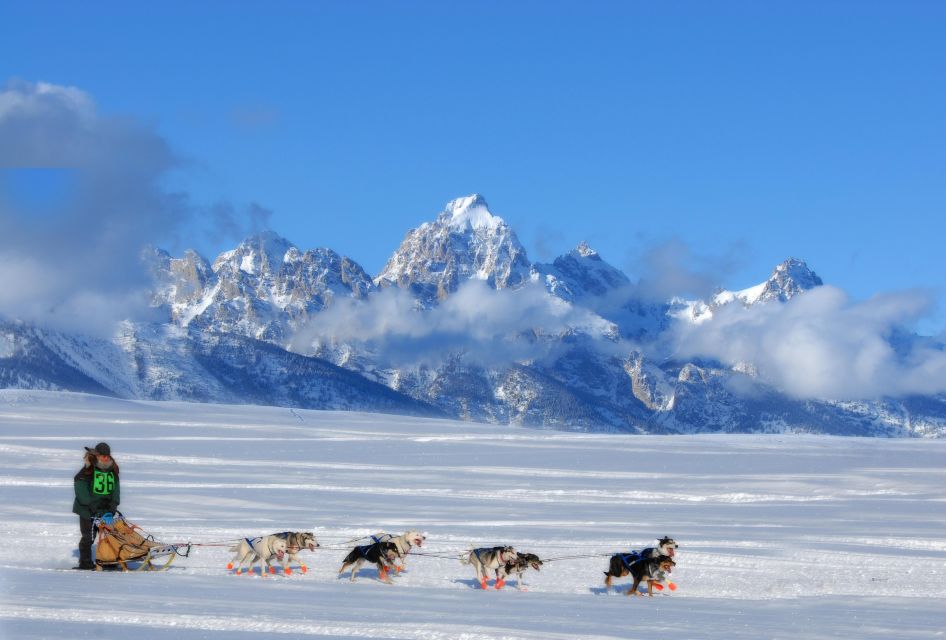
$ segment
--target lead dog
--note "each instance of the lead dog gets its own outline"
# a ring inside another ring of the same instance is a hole
[[[646,581],[647,585],[648,596],[653,597],[653,585],[660,580],[659,574],[669,574],[675,563],[669,556],[661,555],[661,556],[641,559],[631,564],[630,573],[634,579],[633,585],[626,595],[630,596],[632,595],[643,596],[637,590],[642,581]]]
[[[301,550],[305,549],[313,551],[320,546],[312,532],[280,532],[273,535],[286,541],[287,545],[287,553],[282,563],[284,573],[291,574],[290,564],[298,561],[298,554]],[[308,568],[303,562],[299,561],[301,573],[306,573]],[[267,562],[270,571],[274,572],[270,558]]]
[[[653,558],[663,555],[671,558],[675,557],[675,551],[679,546],[673,538],[663,537],[657,541],[657,546],[643,549],[642,551],[634,551],[624,554],[620,553],[612,555],[609,562],[609,569],[605,573],[605,584],[607,588],[612,587],[612,578],[623,578],[629,574],[632,563],[640,559]]]
[[[401,563],[393,563],[392,568],[398,573],[406,569],[406,556],[414,546],[421,547],[426,539],[425,535],[415,530],[410,530],[399,536],[394,536],[388,533],[380,533],[370,537],[375,542],[390,542],[396,545],[398,552],[398,559]]]
[[[378,569],[380,581],[392,584],[388,575],[388,570],[398,556],[397,546],[392,542],[380,541],[369,545],[356,546],[343,560],[343,564],[338,572],[339,576],[350,566],[352,567],[350,581],[354,583],[356,572],[364,562],[372,562]]]
[[[496,576],[495,589],[501,589],[505,584],[501,571],[507,564],[515,562],[517,555],[513,547],[507,546],[500,546],[489,548],[476,548],[466,553],[460,555],[460,563],[473,565],[478,580],[482,589],[487,589],[488,571],[493,570]]]
[[[517,575],[516,589],[520,590],[527,590],[522,579],[523,572],[530,567],[536,571],[540,571],[543,562],[536,554],[528,553],[516,552],[516,557],[512,562],[506,563],[502,570],[504,578],[514,573],[518,574]]]
[[[259,562],[261,576],[266,575],[266,568],[268,568],[270,559],[274,557],[281,562],[287,552],[287,545],[286,541],[274,535],[251,538],[245,538],[239,543],[230,548],[235,554],[226,568],[231,570],[237,562],[236,575],[242,574],[243,566],[247,565],[250,573],[252,573],[252,566],[255,562]]]

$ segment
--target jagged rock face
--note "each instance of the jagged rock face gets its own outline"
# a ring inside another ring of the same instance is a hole
[[[313,314],[331,305],[336,297],[364,298],[375,288],[372,280],[357,263],[329,249],[321,248],[301,252],[286,240],[271,232],[263,232],[244,241],[236,248],[217,257],[212,266],[192,250],[177,260],[160,251],[153,257],[161,284],[156,294],[156,303],[168,305],[174,322],[180,326],[193,326],[218,332],[231,332],[281,344]]]
[[[624,369],[631,382],[631,389],[634,396],[648,409],[655,412],[664,412],[671,411],[674,407],[674,387],[660,368],[646,360],[642,354],[634,353],[624,362]]]
[[[425,303],[432,304],[453,292],[465,281],[472,279],[483,280],[494,289],[515,288],[529,279],[530,264],[525,251],[514,233],[502,219],[490,213],[485,199],[478,195],[452,200],[434,222],[424,224],[408,233],[399,247],[375,279],[375,283],[381,287],[395,286],[410,290]]]
[[[596,251],[589,247],[587,243],[582,242],[572,251],[555,259],[551,265],[543,264],[534,264],[530,273],[533,279],[542,281],[550,293],[570,302],[585,302],[592,298],[601,298],[629,288],[631,283],[624,273],[605,262]]]
[[[801,293],[817,286],[823,285],[823,281],[807,265],[804,261],[790,258],[777,266],[767,281],[759,297],[760,302],[775,300],[784,302]]]

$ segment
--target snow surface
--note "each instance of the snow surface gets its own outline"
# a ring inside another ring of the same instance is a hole
[[[372,414],[304,411],[281,408],[130,401],[65,393],[0,390],[0,448],[7,462],[0,473],[2,529],[0,552],[0,637],[12,639],[88,637],[134,639],[378,638],[441,639],[660,638],[750,639],[767,638],[941,638],[946,626],[946,441],[865,439],[818,436],[623,436],[576,434]],[[122,469],[122,512],[161,541],[201,543],[164,573],[63,572],[76,562],[77,517],[71,513],[72,476],[80,465],[82,446],[108,441]],[[664,534],[680,541],[675,593],[649,599],[604,592],[602,580],[608,553],[648,545]],[[238,577],[224,570],[230,554],[220,543],[287,529],[315,531],[324,549],[303,554],[311,568],[308,574]],[[356,584],[335,575],[351,539],[381,530],[400,533],[412,527],[428,532],[427,544],[392,587],[378,582],[375,570],[363,569]],[[455,559],[469,545],[511,544],[554,561],[524,576],[531,591],[475,589],[472,570]]]

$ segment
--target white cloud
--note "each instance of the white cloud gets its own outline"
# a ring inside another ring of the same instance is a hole
[[[440,363],[447,354],[463,353],[468,360],[484,364],[497,364],[549,356],[561,342],[544,339],[574,330],[591,336],[604,346],[611,346],[612,325],[591,312],[571,305],[547,294],[540,285],[531,284],[516,290],[494,290],[483,282],[472,280],[465,283],[453,294],[432,309],[422,310],[408,293],[396,288],[388,288],[364,300],[343,299],[318,315],[293,340],[294,350],[305,352],[315,343],[360,344],[372,350],[390,364]]]
[[[841,289],[821,285],[783,304],[773,303],[746,308],[738,304],[727,305],[717,310],[712,319],[699,325],[678,321],[673,330],[673,341],[677,357],[687,358],[704,357],[714,358],[729,366],[751,363],[764,380],[797,398],[860,399],[946,392],[946,353],[933,341],[910,336],[908,330],[930,310],[932,300],[928,294],[914,291],[879,295],[862,302],[852,301]]]
[[[155,128],[134,119],[100,114],[91,96],[76,87],[14,81],[0,88],[0,277],[4,284],[0,299],[0,314],[73,330],[109,334],[117,320],[150,318],[151,312],[145,301],[152,282],[139,256],[145,244],[180,246],[180,237],[198,230],[204,218],[223,231],[238,229],[232,205],[224,203],[212,208],[195,208],[185,193],[171,191],[166,185],[184,163]],[[68,189],[63,197],[39,208],[16,196],[13,182],[40,172],[68,173]],[[264,219],[266,211],[254,204],[249,216]]]

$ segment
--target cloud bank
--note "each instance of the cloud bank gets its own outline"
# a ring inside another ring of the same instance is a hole
[[[150,277],[140,258],[145,245],[179,246],[205,222],[224,232],[236,234],[240,231],[232,205],[224,204],[206,208],[194,206],[187,194],[168,188],[172,175],[187,164],[151,126],[132,119],[99,114],[92,97],[78,88],[13,80],[0,89],[0,283],[0,314],[73,331],[108,335],[118,320],[154,320],[149,303]],[[48,176],[62,176],[59,198],[22,197],[22,184],[37,192],[48,188]],[[269,213],[255,204],[247,215],[265,221]]]
[[[547,339],[576,332],[586,335],[602,349],[613,348],[613,325],[591,312],[548,295],[540,284],[533,284],[514,290],[494,290],[481,281],[470,280],[432,309],[419,309],[415,300],[407,291],[389,287],[364,300],[341,299],[318,315],[293,338],[292,349],[303,353],[312,351],[313,345],[358,344],[370,349],[387,363],[397,365],[442,363],[448,355],[462,354],[466,361],[488,366],[551,357],[561,348],[561,341]]]
[[[826,285],[808,291],[783,304],[771,303],[746,308],[739,304],[730,304],[716,310],[712,319],[696,326],[679,320],[671,330],[676,358],[713,358],[729,366],[751,364],[762,379],[794,397],[843,400],[932,394],[946,392],[946,355],[940,343],[912,335],[908,329],[931,310],[932,298],[927,293],[915,291],[878,295],[861,302],[852,301],[841,289]]]

